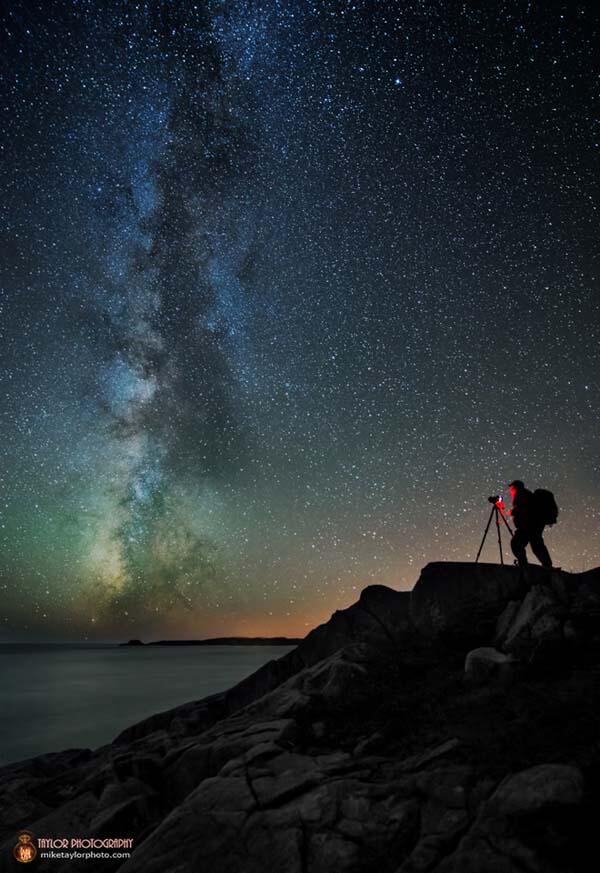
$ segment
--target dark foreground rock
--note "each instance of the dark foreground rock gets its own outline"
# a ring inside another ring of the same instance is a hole
[[[332,873],[502,873],[512,871],[567,873],[588,870],[600,789],[600,569],[581,575],[547,574],[535,567],[526,581],[513,568],[491,565],[429,564],[411,594],[377,586],[366,588],[358,602],[309,634],[295,650],[265,666],[230,691],[162,713],[126,730],[111,744],[96,750],[71,750],[22,762],[0,770],[1,871],[17,868],[10,855],[20,829],[28,828],[37,836],[134,837],[134,851],[128,860],[35,860],[39,871],[118,870],[122,873]]]

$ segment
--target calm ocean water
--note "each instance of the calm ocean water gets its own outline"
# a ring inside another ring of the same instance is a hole
[[[0,765],[48,752],[77,747],[93,748],[111,741],[124,728],[154,713],[228,689],[268,661],[281,657],[293,648],[285,646],[135,647],[95,644],[60,644],[52,645],[0,644]]]

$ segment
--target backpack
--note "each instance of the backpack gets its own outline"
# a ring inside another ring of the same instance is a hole
[[[534,512],[538,521],[546,525],[552,525],[557,522],[558,512],[558,508],[553,494],[551,491],[543,489],[536,489],[533,493]]]

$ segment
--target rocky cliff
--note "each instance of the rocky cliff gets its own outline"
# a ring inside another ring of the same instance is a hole
[[[412,592],[399,592],[377,585],[365,589],[357,602],[311,632],[292,652],[268,664],[228,692],[161,713],[124,731],[113,743],[95,750],[68,750],[11,765],[0,771],[2,840],[0,871],[17,868],[10,854],[20,828],[40,835],[133,836],[134,850],[129,860],[35,860],[38,870],[118,870],[122,873],[265,873],[416,873],[587,872],[600,791],[600,569],[576,575],[531,568],[528,580],[510,566],[437,563],[426,566]]]

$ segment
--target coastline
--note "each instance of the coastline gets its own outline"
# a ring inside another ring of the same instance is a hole
[[[530,869],[553,873],[580,870],[593,849],[600,767],[597,738],[600,650],[600,568],[573,575],[531,566],[527,580],[512,566],[442,562],[426,565],[411,593],[374,585],[363,590],[358,601],[309,633],[297,648],[263,666],[228,691],[158,713],[126,729],[112,743],[96,749],[68,749],[0,769],[0,808],[5,852],[10,850],[20,827],[39,835],[109,839],[120,834],[134,840],[130,858],[106,860],[103,869],[125,873],[209,870],[213,873],[291,873],[366,873],[375,869],[388,873],[501,871],[526,855]],[[71,871],[72,861],[57,865],[40,865],[39,870]]]

